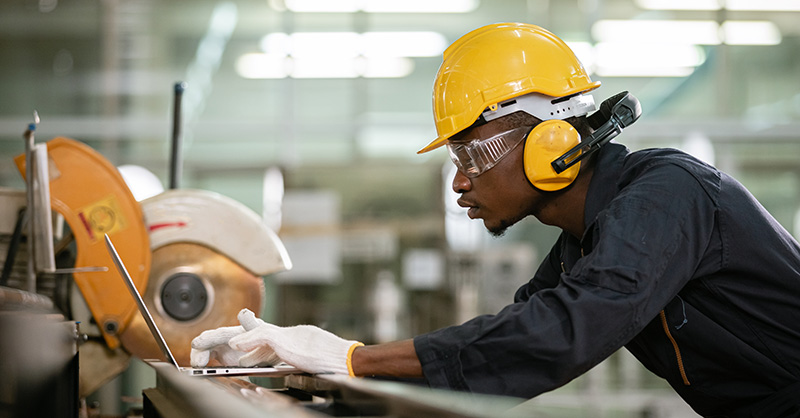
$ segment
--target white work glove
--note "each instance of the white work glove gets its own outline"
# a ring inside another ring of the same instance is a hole
[[[235,350],[228,344],[231,338],[256,328],[265,323],[254,315],[252,311],[245,309],[238,316],[241,325],[225,327],[205,331],[192,340],[191,347],[190,362],[193,367],[205,367],[212,358],[216,358],[222,366],[240,366],[245,367],[274,365],[281,361],[269,346],[263,346],[249,352]]]
[[[262,322],[262,324],[251,330],[230,339],[229,345],[233,350],[248,352],[264,347],[271,347],[281,360],[301,370],[311,373],[333,373],[353,376],[351,361],[353,349],[364,344],[359,342],[345,340],[327,331],[311,325],[302,325],[290,327],[281,327],[271,324]],[[240,321],[249,311],[245,309],[239,313]]]

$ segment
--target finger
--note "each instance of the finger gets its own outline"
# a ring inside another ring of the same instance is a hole
[[[231,338],[244,332],[244,328],[241,326],[232,326],[228,327],[223,327],[211,330],[204,331],[198,336],[192,340],[192,348],[200,350],[206,350],[228,342]]]
[[[243,367],[266,366],[271,366],[280,363],[281,360],[269,346],[259,346],[259,347],[242,356],[239,360],[239,365]]]
[[[261,319],[257,318],[254,313],[250,310],[245,308],[246,309],[242,309],[238,315],[238,319],[244,330],[248,331],[253,329],[265,323]]]
[[[212,355],[216,358],[219,363],[224,366],[238,366],[240,362],[239,361],[240,359],[245,353],[239,351],[235,351],[226,345],[218,348],[212,351]]]
[[[280,327],[267,323],[265,323],[255,329],[246,332],[230,339],[228,345],[235,350],[247,352],[251,351],[262,345],[270,345],[273,340],[273,334],[280,331]]]
[[[236,326],[234,327],[224,327],[211,330],[207,330],[203,332],[198,336],[192,340],[192,347],[200,350],[209,349],[219,345],[224,344],[234,336],[245,332],[241,326]]]
[[[192,367],[205,367],[208,363],[210,359],[210,352],[207,350],[199,350],[192,348],[190,355],[190,363]]]

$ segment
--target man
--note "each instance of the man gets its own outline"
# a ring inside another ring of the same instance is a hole
[[[434,110],[438,137],[420,153],[446,145],[458,170],[452,185],[471,218],[481,218],[488,230],[497,235],[528,215],[564,230],[532,279],[515,293],[514,302],[497,313],[399,342],[370,346],[344,340],[314,326],[280,327],[254,320],[249,310],[239,315],[243,326],[207,331],[193,341],[193,364],[204,365],[211,356],[247,365],[279,359],[309,372],[331,372],[361,376],[424,377],[430,386],[529,398],[559,387],[585,372],[624,346],[651,371],[666,380],[699,413],[706,416],[797,416],[800,409],[800,246],[735,179],[681,152],[664,148],[634,152],[608,141],[639,116],[638,102],[625,92],[610,98],[596,113],[588,92],[597,88],[565,43],[540,27],[523,24],[495,24],[468,33],[447,49],[434,86]]]

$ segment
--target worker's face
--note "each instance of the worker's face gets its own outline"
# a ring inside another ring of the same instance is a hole
[[[542,202],[542,195],[530,184],[525,176],[522,162],[524,145],[520,143],[489,169],[474,177],[469,177],[461,170],[457,170],[452,184],[453,190],[462,195],[458,200],[459,205],[468,209],[468,216],[473,219],[482,218],[485,226],[493,235],[502,235],[507,228],[530,214],[536,214],[537,208]],[[509,130],[501,129],[499,125],[490,123],[472,129],[453,138],[452,142],[456,144],[489,138]]]

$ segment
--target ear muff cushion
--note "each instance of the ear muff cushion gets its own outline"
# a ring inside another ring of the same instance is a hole
[[[529,181],[537,188],[546,191],[555,191],[563,189],[573,182],[579,173],[580,162],[561,173],[556,173],[551,163],[580,142],[580,135],[572,125],[562,120],[547,120],[536,126],[530,133],[525,142],[523,161],[525,173]]]

